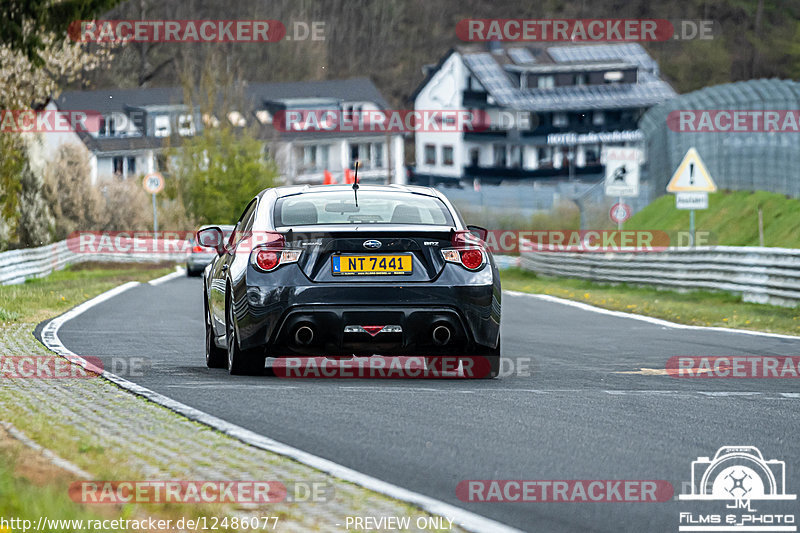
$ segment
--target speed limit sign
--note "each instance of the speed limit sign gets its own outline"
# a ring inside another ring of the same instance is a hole
[[[613,222],[620,223],[624,222],[632,215],[632,210],[630,206],[626,204],[622,203],[615,203],[612,207],[609,213],[610,217]]]
[[[144,188],[148,193],[152,194],[156,194],[162,190],[164,186],[164,178],[159,172],[153,172],[148,174],[144,177],[143,184]]]

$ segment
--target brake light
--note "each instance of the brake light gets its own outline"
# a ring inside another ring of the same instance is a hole
[[[301,254],[301,250],[286,249],[284,236],[280,234],[270,232],[269,237],[272,237],[269,243],[257,245],[251,253],[251,262],[255,268],[261,271],[266,272],[274,270],[283,264],[294,263],[298,261]]]
[[[457,249],[451,248],[442,250],[442,254],[445,261],[460,264],[465,268],[472,271],[480,269],[486,262],[483,249],[482,248],[476,247]]]
[[[192,248],[192,252],[195,253],[201,253],[205,250],[204,249],[202,246],[196,245]]]
[[[268,271],[272,270],[278,266],[280,262],[280,252],[278,252],[266,249],[260,249],[255,252],[255,263],[261,270]]]
[[[460,260],[463,266],[469,270],[477,270],[483,263],[483,254],[481,250],[477,249],[468,249],[459,251],[460,256]]]

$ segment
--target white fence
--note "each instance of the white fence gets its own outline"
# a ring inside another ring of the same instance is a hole
[[[745,301],[793,307],[800,304],[800,249],[714,246],[691,248],[674,248],[659,252],[603,253],[581,252],[522,252],[520,266],[524,269],[547,275],[571,277],[603,282],[641,284],[676,290],[701,289],[722,290],[741,294]]]
[[[0,253],[0,285],[21,283],[30,278],[42,277],[69,265],[86,262],[152,263],[157,262],[179,262],[185,260],[190,247],[187,241],[173,240],[161,240],[157,246],[153,246],[153,239],[138,240],[137,244],[147,251],[136,251],[131,244],[131,252],[106,252],[101,248],[96,252],[81,249],[76,239],[57,242],[50,245],[34,248],[15,250]],[[130,239],[127,244],[114,243],[114,249],[123,249],[134,240]]]

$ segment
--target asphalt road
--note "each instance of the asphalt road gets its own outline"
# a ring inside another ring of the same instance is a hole
[[[615,317],[524,296],[504,295],[502,337],[504,356],[515,363],[516,373],[497,380],[284,379],[272,377],[236,377],[204,367],[201,280],[181,278],[157,286],[141,285],[95,307],[64,325],[58,334],[65,345],[77,354],[103,357],[109,370],[110,356],[145,358],[150,368],[141,376],[129,379],[169,397],[269,437],[384,480],[529,531],[678,531],[680,512],[725,512],[717,502],[609,503],[463,503],[455,495],[460,480],[480,479],[553,480],[586,479],[668,480],[679,494],[691,478],[691,462],[727,445],[757,445],[766,458],[785,460],[787,493],[800,493],[800,381],[793,379],[678,379],[640,369],[663,369],[668,358],[677,355],[800,355],[800,340],[720,332],[677,329],[625,318]],[[761,502],[759,512],[797,512],[797,502]]]

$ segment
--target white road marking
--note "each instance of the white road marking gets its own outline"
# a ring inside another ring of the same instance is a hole
[[[176,267],[176,271],[172,273],[163,276],[149,281],[148,284],[152,286],[156,286],[176,278],[186,275],[186,270],[181,267]]]
[[[594,306],[584,303],[548,295],[521,292],[517,291],[503,291],[503,293],[512,296],[523,296],[561,304],[570,306],[584,310],[621,318],[627,318],[646,322],[671,328],[701,330],[726,333],[737,333],[750,335],[763,336],[795,340],[800,340],[800,336],[731,328],[689,325],[676,323],[665,320],[647,316],[618,311],[614,311]]]
[[[354,483],[362,487],[417,506],[434,515],[446,517],[465,529],[478,532],[503,532],[522,533],[520,530],[461,508],[387,482],[256,433],[174,400],[104,370],[102,376],[121,387],[195,421],[206,425],[252,446],[288,457],[337,478]],[[74,363],[92,369],[93,365],[64,346],[58,336],[58,331],[64,323],[91,308],[139,284],[138,282],[129,282],[96,297],[49,321],[42,330],[42,340],[49,349]]]

